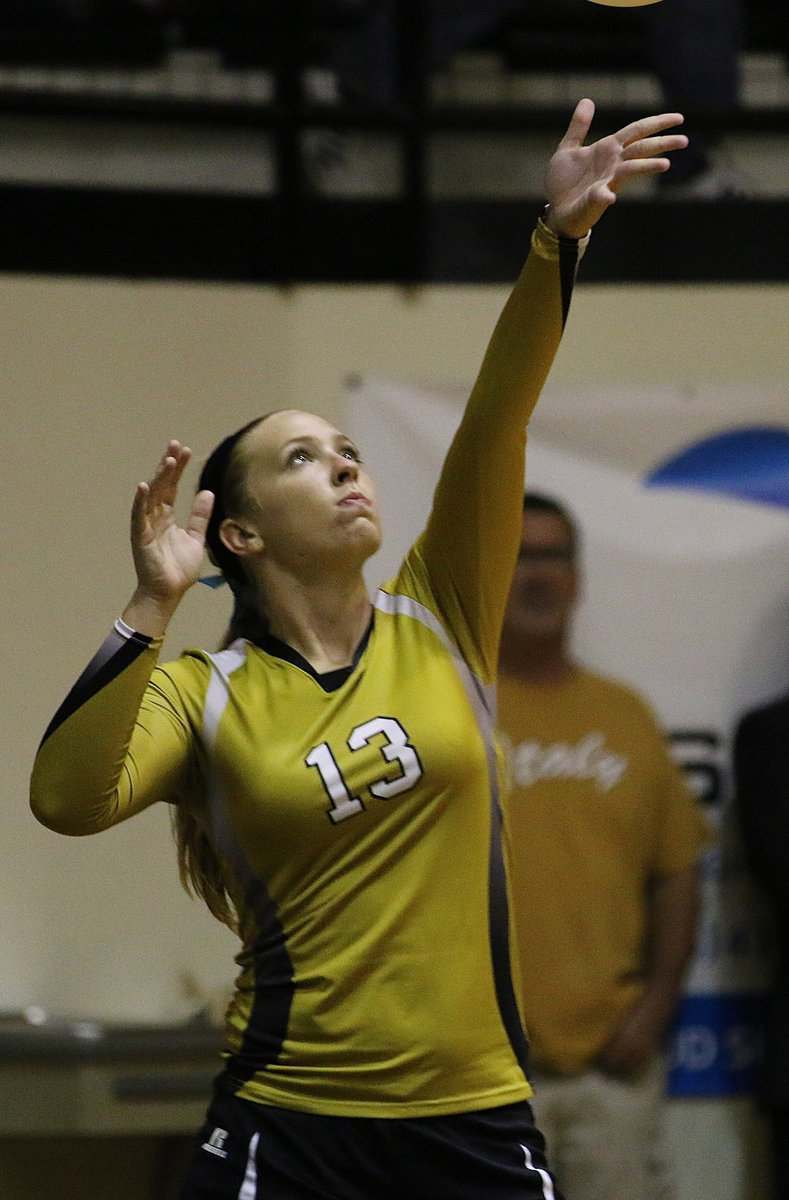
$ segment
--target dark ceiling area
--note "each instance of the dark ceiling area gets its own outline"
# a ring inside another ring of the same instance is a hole
[[[198,128],[220,140],[230,131],[252,131],[271,147],[272,184],[267,193],[147,186],[144,176],[130,186],[20,178],[0,168],[0,270],[13,272],[261,282],[501,282],[511,279],[521,259],[540,196],[435,196],[429,185],[430,141],[438,135],[559,137],[567,121],[567,107],[556,103],[445,101],[433,94],[423,2],[395,0],[393,85],[372,96],[342,88],[329,104],[305,86],[306,73],[331,66],[336,46],[352,45],[366,0],[221,0],[11,0],[0,11],[0,122],[36,119],[52,130],[68,127],[72,140],[109,121],[119,145],[129,129]],[[789,277],[789,195],[735,195],[623,201],[595,234],[595,252],[584,267],[585,282],[662,282],[783,281]],[[476,39],[476,49],[496,59],[504,74],[606,72],[651,68],[643,37],[643,9],[614,9],[580,0],[524,0]],[[398,148],[401,183],[392,196],[324,195],[312,185],[304,154],[304,132],[315,128],[339,136],[358,133],[389,138]],[[209,55],[216,77],[263,73],[271,86],[265,96],[165,89],[146,93],[121,85],[140,71],[167,74],[168,64],[191,53]],[[714,113],[715,133],[775,140],[777,155],[789,144],[789,104],[768,104]],[[789,56],[789,20],[785,4],[749,3],[743,44],[748,53]],[[611,130],[633,118],[632,107],[609,102],[599,105],[596,124]],[[690,111],[685,117],[702,129],[714,122],[709,113]],[[93,86],[115,73],[115,88]]]

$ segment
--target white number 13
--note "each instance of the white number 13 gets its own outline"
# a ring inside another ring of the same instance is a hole
[[[361,749],[380,734],[387,740],[379,747],[384,758],[389,763],[398,762],[402,773],[393,779],[382,778],[370,784],[369,791],[376,798],[387,800],[414,787],[423,774],[423,768],[416,752],[399,722],[392,718],[378,717],[356,727],[348,738],[347,744],[352,751]],[[324,742],[313,749],[304,761],[317,769],[332,806],[328,811],[330,821],[337,823],[363,810],[364,806],[361,798],[351,795],[328,743]]]

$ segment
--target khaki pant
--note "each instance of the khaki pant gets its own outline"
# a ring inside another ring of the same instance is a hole
[[[528,1074],[535,1092],[532,1104],[538,1127],[546,1138],[548,1163],[566,1200],[674,1200],[675,1190],[665,1151],[664,1124],[665,1068],[658,1060],[634,1081],[623,1081],[592,1069],[571,1077],[545,1074],[533,1067]]]

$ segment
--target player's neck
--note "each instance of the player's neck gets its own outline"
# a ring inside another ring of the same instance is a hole
[[[320,673],[350,665],[369,624],[371,605],[366,588],[361,578],[355,582],[348,580],[345,587],[301,588],[291,580],[285,597],[276,587],[269,592],[266,605],[270,632],[298,652]]]

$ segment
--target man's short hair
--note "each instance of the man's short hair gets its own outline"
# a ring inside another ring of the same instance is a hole
[[[564,523],[568,531],[573,560],[578,558],[580,551],[580,533],[575,519],[567,506],[557,499],[547,494],[535,491],[526,491],[523,498],[523,513],[547,513],[559,517]]]

